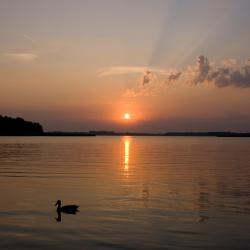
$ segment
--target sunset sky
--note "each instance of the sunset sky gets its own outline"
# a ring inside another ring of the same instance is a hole
[[[171,0],[53,0],[0,0],[0,114],[40,122],[46,130],[84,131],[89,130],[144,131],[153,132],[176,131],[250,131],[250,0]],[[124,119],[126,112],[130,119]]]

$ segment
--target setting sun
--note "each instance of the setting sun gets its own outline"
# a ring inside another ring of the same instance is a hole
[[[129,120],[131,117],[129,113],[125,113],[124,115],[124,119],[127,120]]]

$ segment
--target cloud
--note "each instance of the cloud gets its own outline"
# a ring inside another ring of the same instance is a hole
[[[124,67],[118,66],[116,67],[111,67],[103,68],[97,71],[98,78],[99,77],[113,76],[120,75],[133,75],[138,76],[137,81],[137,85],[132,88],[126,88],[124,92],[124,96],[128,97],[149,96],[155,96],[159,94],[162,89],[166,86],[166,82],[171,82],[178,79],[182,73],[172,69],[167,69],[167,70],[159,68],[151,67]]]
[[[250,87],[250,65],[246,64],[246,63],[242,65],[237,67],[236,63],[237,63],[235,59],[226,59],[222,61],[222,66],[218,67],[211,65],[208,59],[204,56],[199,56],[195,67],[188,67],[186,74],[188,81],[193,84],[197,84],[207,82],[215,84],[215,86],[220,87],[234,86],[237,87]]]
[[[23,37],[27,40],[35,44],[37,44],[37,43],[30,35],[24,34],[23,33]]]
[[[4,51],[1,53],[0,51],[0,61],[4,62],[15,61],[13,62],[26,63],[30,63],[36,61],[41,55],[46,54],[52,51],[50,48],[50,50],[46,49],[40,49],[39,43],[30,35],[26,34],[20,34],[22,35],[20,36],[30,43],[29,44],[30,48],[25,50],[20,50]],[[32,48],[36,48],[37,49],[32,49]]]
[[[193,66],[191,65],[187,67],[186,71],[184,71],[184,75],[185,74],[187,79],[187,83],[196,84],[197,84],[201,83],[208,79],[207,78],[210,70],[211,69],[209,61],[205,56],[202,55],[197,58],[197,61],[195,66]]]
[[[224,87],[232,85],[232,86],[239,87],[250,87],[250,65],[246,65],[238,69],[236,69],[228,67],[224,68],[220,68],[211,73],[210,78],[209,80],[213,82],[218,87]]]
[[[222,60],[219,66],[213,63],[210,63],[209,59],[204,55],[200,55],[197,59],[195,65],[188,65],[184,70],[168,69],[162,69],[151,67],[114,67],[104,68],[98,71],[98,76],[100,77],[118,75],[136,74],[141,75],[140,84],[135,86],[132,88],[127,88],[124,95],[130,97],[154,95],[158,94],[165,88],[171,84],[175,84],[179,82],[194,85],[210,83],[220,88],[229,86],[240,87],[250,87],[250,57],[242,64],[237,63],[236,59],[228,58]],[[139,77],[137,82],[139,83]]]
[[[35,61],[38,57],[38,54],[34,53],[6,53],[2,55],[4,55],[4,56],[9,58],[10,59],[14,60],[18,62],[22,62],[26,63]]]
[[[153,73],[151,71],[147,70],[146,71],[142,77],[141,81],[142,85],[144,85],[148,83],[150,83],[151,80],[153,80]]]
[[[231,67],[235,65],[236,65],[237,61],[236,59],[231,58],[227,58],[222,60],[222,65],[226,67]]]
[[[173,72],[169,74],[171,75],[169,75],[167,80],[168,82],[177,81],[180,77],[182,73],[183,72],[178,71],[180,72]]]

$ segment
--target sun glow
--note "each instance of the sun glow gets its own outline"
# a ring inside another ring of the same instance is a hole
[[[131,118],[130,114],[129,113],[125,113],[124,116],[125,121],[126,120],[130,120]]]

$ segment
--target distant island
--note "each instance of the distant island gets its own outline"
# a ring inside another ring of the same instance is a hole
[[[220,137],[250,137],[250,133],[230,132],[220,131],[222,132],[177,132],[155,133],[133,132],[120,132],[100,130],[100,131],[77,132],[53,131],[44,132],[42,125],[36,122],[27,121],[20,117],[14,118],[9,117],[0,115],[0,136],[185,136]]]

